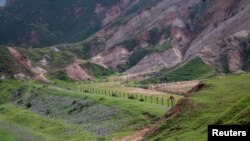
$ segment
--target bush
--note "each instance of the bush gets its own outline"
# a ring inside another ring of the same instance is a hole
[[[133,95],[129,95],[128,98],[129,99],[135,100],[137,98]]]
[[[87,100],[88,98],[88,96],[86,96],[82,99]]]
[[[115,92],[114,94],[113,92],[112,97],[118,97],[118,96]]]
[[[26,108],[29,108],[33,105],[29,102],[25,104]]]
[[[52,74],[51,75],[53,79],[57,79],[65,81],[71,81],[71,80],[64,71],[60,70],[58,71],[57,71]]]
[[[51,114],[50,110],[48,109],[47,108],[46,113],[47,115]]]
[[[143,100],[142,98],[138,101],[143,102],[144,102],[144,98]]]
[[[101,101],[106,100],[102,97],[98,100]]]

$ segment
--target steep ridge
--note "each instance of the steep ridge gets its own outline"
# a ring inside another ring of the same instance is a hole
[[[222,72],[226,73],[230,72],[234,72],[249,71],[249,62],[250,34],[250,30],[244,30],[239,32],[238,32],[220,41],[219,41],[215,44],[209,44],[203,48],[201,52],[199,54],[205,61],[215,66]]]
[[[30,77],[30,76],[34,78],[36,80],[48,83],[50,81],[43,75],[48,72],[47,71],[39,67],[35,67],[32,65],[32,61],[30,60],[26,57],[22,55],[15,49],[11,47],[8,47],[8,50],[9,52],[17,63],[21,64],[19,65],[21,66],[31,74],[32,75],[26,74],[22,73],[24,72],[18,72],[20,73],[13,75],[18,78],[18,77],[21,78]]]
[[[79,81],[86,80],[99,79],[104,78],[110,75],[114,74],[114,71],[104,67],[98,65],[92,62],[85,60],[78,59],[76,55],[66,51],[62,51],[56,48],[42,48],[30,49],[10,47],[0,47],[0,79],[2,80],[11,78],[22,79],[32,79],[48,83],[51,79],[51,82],[55,80],[68,81]]]
[[[201,52],[205,46],[213,46],[218,42],[225,39],[234,34],[241,31],[250,29],[249,25],[249,2],[245,0],[236,1],[234,0],[224,1],[204,0],[206,1],[194,0],[186,2],[180,0],[180,1],[163,0],[147,9],[135,14],[125,22],[103,29],[87,40],[86,42],[99,38],[104,39],[105,50],[91,59],[95,62],[118,70],[125,65],[126,74],[133,74],[150,73],[161,70],[163,68],[171,68],[196,56]],[[167,43],[171,42],[171,47],[161,51],[162,52],[153,51]],[[124,57],[118,58],[108,56],[118,56],[114,54],[118,54]],[[218,66],[211,62],[210,63],[206,62],[214,67]],[[204,56],[203,57],[204,62],[209,59]],[[110,63],[111,59],[116,60],[115,63]],[[136,63],[130,63],[130,60],[136,60]],[[132,49],[127,47],[128,42]],[[133,56],[140,56],[136,58]]]
[[[100,36],[106,39],[106,48],[110,53],[110,48],[116,49],[117,48],[121,48],[121,45],[116,45],[130,39],[138,40],[139,44],[138,48],[143,48],[151,46],[155,46],[160,42],[161,45],[168,40],[171,35],[172,39],[172,47],[175,49],[172,49],[168,52],[164,52],[161,56],[166,56],[171,53],[173,60],[177,61],[172,63],[176,66],[176,63],[180,62],[181,60],[180,52],[182,52],[183,46],[186,46],[189,40],[186,34],[185,24],[181,14],[180,16],[177,10],[176,4],[180,4],[184,1],[167,1],[165,0],[147,10],[141,12],[137,14],[132,18],[128,21],[124,23],[120,26],[115,26],[108,29],[103,29],[105,30],[99,32],[96,36]],[[161,58],[160,60],[165,60],[165,58],[159,57],[161,54],[152,55],[152,56],[149,55],[144,62],[142,61],[141,64],[148,61],[146,69],[154,67],[155,66],[149,65],[150,60],[154,59],[158,60]],[[171,33],[156,33],[161,30],[165,30]],[[193,5],[193,1],[188,4],[184,4],[188,10],[188,5]],[[172,64],[166,64],[163,62],[156,66],[163,65],[168,65],[172,66]],[[161,34],[156,37],[155,41],[149,38],[154,38],[155,34]],[[176,41],[182,39],[181,44]],[[151,30],[152,37],[149,36]],[[108,64],[108,63],[104,61],[104,64]],[[143,67],[140,69],[145,70]],[[135,72],[132,69],[131,72]],[[138,70],[139,73],[142,70]],[[104,60],[106,60],[104,55]],[[116,67],[118,67],[118,63]]]

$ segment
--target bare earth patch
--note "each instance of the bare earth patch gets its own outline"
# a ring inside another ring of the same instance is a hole
[[[79,81],[80,80],[87,80],[91,79],[91,77],[82,67],[81,69],[80,63],[81,65],[81,60],[75,60],[74,62],[67,67],[66,68],[66,73],[71,79]]]
[[[148,88],[151,90],[154,90],[163,92],[179,94],[186,94],[196,91],[201,87],[203,86],[203,83],[202,82],[198,80],[193,80],[195,81],[185,81],[181,82],[167,83],[152,85]]]

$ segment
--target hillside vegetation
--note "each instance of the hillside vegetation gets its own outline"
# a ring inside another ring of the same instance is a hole
[[[96,64],[89,62],[83,62],[85,63],[81,64],[82,67],[86,69],[89,73],[90,74],[95,78],[103,78],[111,75],[115,73],[115,72],[108,68],[105,68]]]
[[[73,61],[75,57],[75,55],[68,51],[54,51],[54,49],[48,48],[38,48],[34,49],[18,48],[18,49],[22,54],[30,59],[35,64],[39,66],[41,66],[41,63],[38,62],[44,58],[48,61],[48,63],[46,67],[48,67],[51,69],[58,69],[64,67]]]
[[[206,87],[201,91],[193,94],[182,100],[178,103],[176,108],[180,110],[179,114],[175,117],[161,123],[161,126],[151,135],[144,140],[151,141],[155,140],[160,141],[196,141],[206,140],[207,136],[207,125],[220,124],[235,124],[250,125],[250,104],[249,106],[250,98],[250,93],[249,82],[250,74],[240,74],[238,75],[221,76],[205,80]]]
[[[13,59],[9,53],[6,47],[0,46],[0,74],[2,73],[6,74],[10,74],[9,75],[14,73],[19,69],[17,65],[15,64]]]
[[[28,140],[52,140],[64,141],[73,140],[108,140],[129,134],[135,130],[158,120],[168,109],[166,106],[154,104],[128,99],[92,94],[94,93],[71,91],[49,86],[49,87],[35,83],[31,81],[16,82],[15,80],[0,81],[0,85],[3,90],[1,93],[0,118],[0,137],[4,140],[17,140],[21,139]]]
[[[161,71],[161,73],[157,74],[151,78],[142,81],[142,84],[163,83],[166,82],[174,82],[191,80],[200,79],[206,78],[215,74],[216,73],[214,69],[210,66],[206,65],[203,61],[203,60],[197,57],[184,64],[173,69],[169,71]]]

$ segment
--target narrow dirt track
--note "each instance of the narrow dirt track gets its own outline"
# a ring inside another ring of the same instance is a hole
[[[130,135],[117,139],[113,140],[114,141],[139,141],[143,139],[143,138],[148,132],[149,131],[156,126],[152,125],[149,125],[137,131]]]

